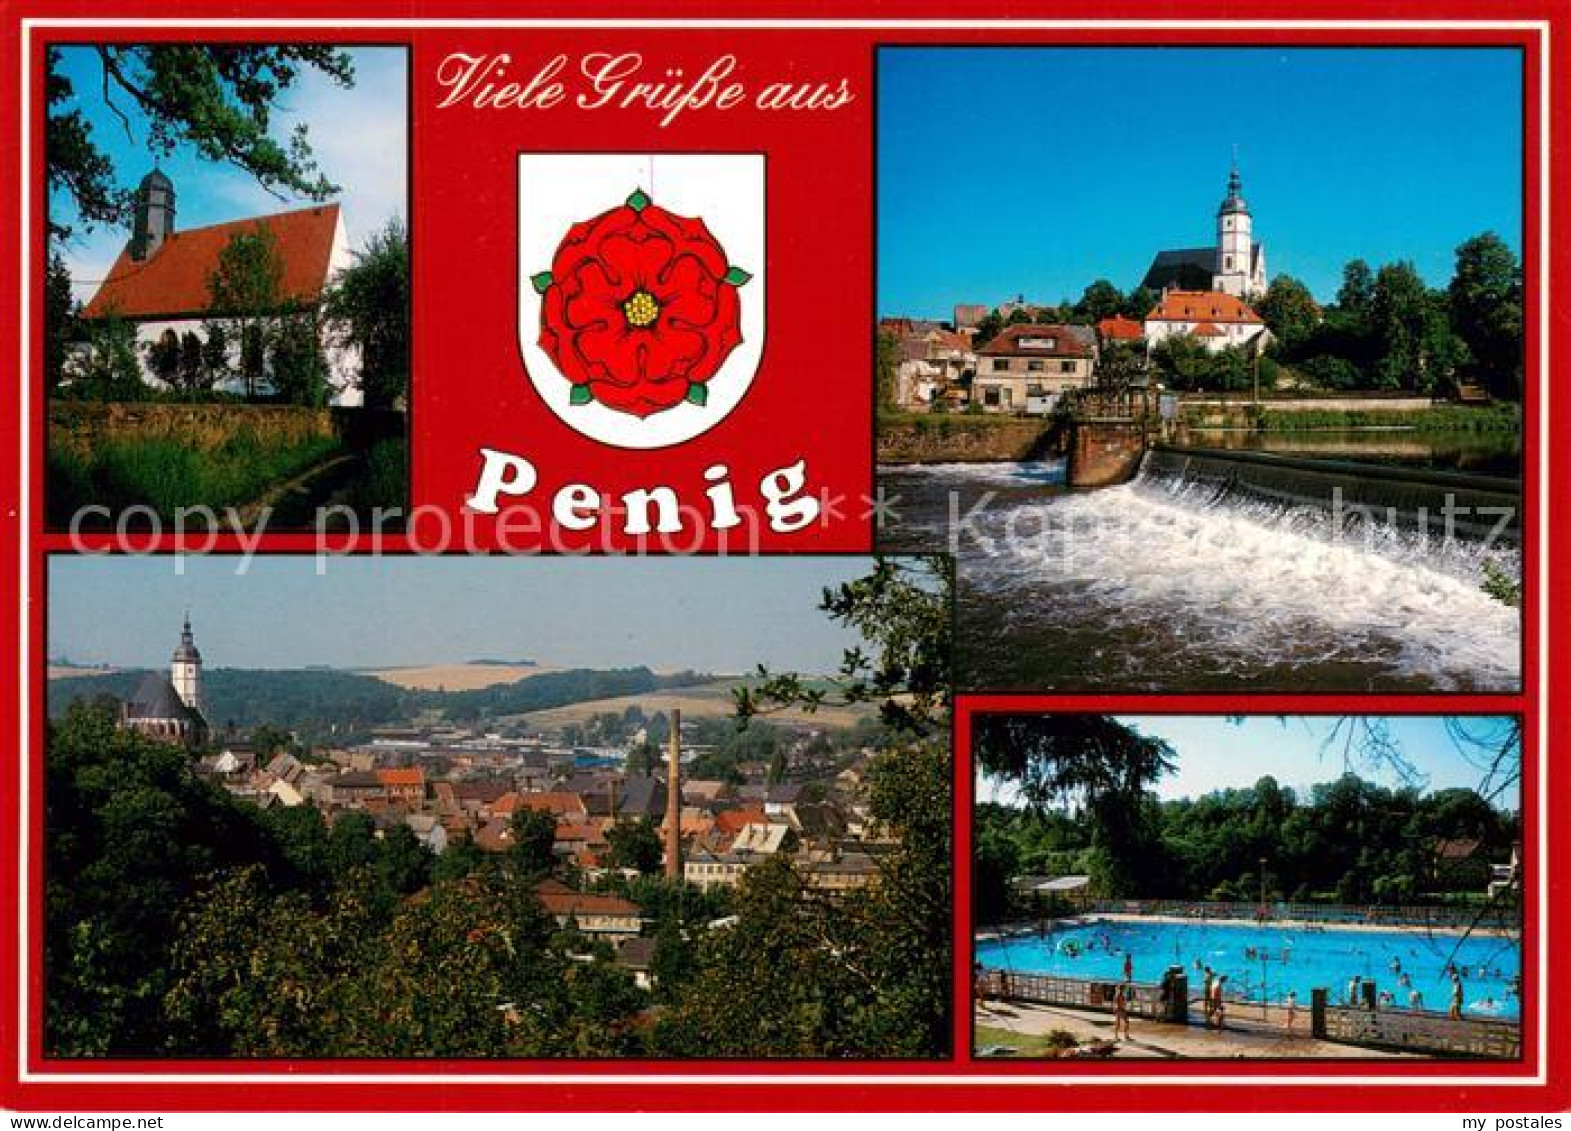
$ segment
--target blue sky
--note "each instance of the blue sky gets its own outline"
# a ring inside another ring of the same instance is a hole
[[[816,610],[822,588],[865,574],[869,561],[854,557],[684,558],[327,557],[322,577],[312,556],[254,558],[239,577],[240,556],[185,557],[182,577],[172,556],[61,556],[49,558],[49,657],[134,667],[162,667],[178,638],[182,614],[188,606],[199,646],[209,666],[290,668],[318,664],[365,667],[457,662],[478,658],[529,659],[557,665],[684,667],[724,673],[749,672],[759,663],[802,672],[823,673],[838,669],[842,650],[857,640]]]
[[[356,85],[346,91],[313,69],[307,69],[281,99],[272,123],[271,135],[285,142],[297,124],[305,124],[321,172],[340,187],[346,230],[352,249],[394,215],[407,216],[407,54],[403,48],[347,48],[356,68]],[[275,198],[247,174],[229,165],[203,161],[191,149],[182,147],[158,163],[176,185],[178,230],[302,207],[309,201]],[[110,158],[121,185],[134,186],[153,165],[145,119],[125,97],[115,100],[131,122],[130,136],[101,98],[102,76],[97,54],[87,46],[62,48],[62,70],[72,80],[78,102],[92,128],[94,141]],[[67,193],[52,194],[50,210],[79,231],[63,250],[79,299],[88,300],[129,236],[129,231],[100,226],[90,233],[78,224]]]
[[[1222,716],[1119,716],[1120,721],[1143,733],[1166,739],[1176,752],[1177,771],[1160,780],[1155,790],[1163,799],[1194,798],[1219,789],[1249,787],[1267,773],[1305,798],[1311,785],[1336,780],[1348,767],[1365,779],[1393,788],[1404,784],[1394,773],[1362,761],[1345,768],[1341,742],[1326,745],[1338,716],[1249,716],[1237,721]],[[1404,755],[1428,779],[1420,784],[1429,790],[1478,787],[1482,774],[1463,757],[1446,731],[1444,716],[1389,716],[1391,736],[1398,742]],[[978,797],[982,800],[1009,800],[1010,791],[990,779],[979,779]],[[1511,790],[1496,803],[1510,810],[1519,804],[1517,791]],[[1490,718],[1488,726],[1504,725],[1504,719]]]
[[[1271,273],[1298,276],[1323,301],[1334,296],[1344,262],[1412,260],[1431,285],[1450,280],[1455,246],[1483,230],[1494,230],[1521,253],[1521,55],[1509,49],[1040,49],[884,49],[878,57],[878,303],[880,313],[948,318],[956,301],[995,303],[1021,292],[1037,303],[1076,297],[1098,276],[1126,290],[1138,283],[1156,250],[1213,244],[1215,218],[1236,144],[1244,188]]]

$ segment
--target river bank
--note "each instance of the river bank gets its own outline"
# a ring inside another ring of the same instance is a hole
[[[982,463],[1041,459],[1053,447],[1050,424],[1046,419],[982,414],[912,414],[886,415],[878,418],[876,443],[878,464],[897,466],[924,464]]]

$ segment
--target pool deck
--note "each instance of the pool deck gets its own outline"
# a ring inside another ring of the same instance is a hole
[[[1226,1030],[1209,1030],[1198,1024],[1182,1026],[1131,1018],[1130,1039],[1118,1042],[1112,1057],[1123,1059],[1374,1059],[1419,1060],[1428,1058],[1419,1055],[1388,1052],[1317,1040],[1308,1035],[1309,1018],[1307,1009],[1299,1009],[1296,1035],[1285,1033],[1285,1010],[1271,1009],[1273,1027],[1253,1019],[1229,1020]],[[975,1007],[974,1024],[1026,1035],[1040,1035],[1059,1028],[1072,1034],[1081,1044],[1112,1040],[1112,1018],[1109,1014],[1048,1005],[989,1001]],[[1241,1006],[1257,1019],[1261,1013],[1260,1006]]]

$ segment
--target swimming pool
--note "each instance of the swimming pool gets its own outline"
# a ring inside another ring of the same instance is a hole
[[[988,968],[1089,979],[1119,980],[1128,954],[1136,982],[1154,983],[1173,964],[1186,967],[1192,996],[1198,996],[1205,965],[1226,976],[1229,998],[1280,1003],[1293,991],[1301,1008],[1309,1008],[1312,988],[1326,987],[1331,1003],[1344,1002],[1353,976],[1375,981],[1379,991],[1393,994],[1392,1007],[1447,1011],[1452,994],[1446,964],[1452,961],[1462,974],[1467,1016],[1516,1019],[1521,1004],[1512,984],[1521,970],[1518,940],[1477,935],[1461,940],[1458,933],[1360,930],[1221,922],[1163,922],[1116,920],[1081,920],[1048,924],[1046,932],[976,942],[976,961]]]

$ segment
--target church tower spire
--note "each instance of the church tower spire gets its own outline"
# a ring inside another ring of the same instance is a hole
[[[202,683],[202,658],[196,647],[187,610],[184,620],[180,641],[172,656],[170,682],[186,707],[205,717],[205,708]]]
[[[1247,299],[1260,289],[1259,278],[1263,273],[1263,263],[1259,262],[1252,234],[1252,217],[1247,203],[1242,195],[1242,183],[1235,151],[1227,183],[1227,193],[1217,212],[1217,254],[1213,289]]]

